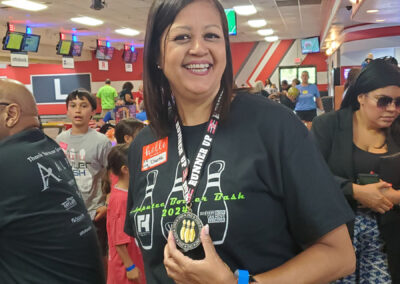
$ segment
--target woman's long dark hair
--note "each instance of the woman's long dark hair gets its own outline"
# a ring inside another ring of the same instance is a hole
[[[400,86],[400,69],[396,66],[387,62],[383,59],[376,59],[369,63],[360,73],[354,83],[350,85],[347,92],[345,97],[341,104],[341,109],[351,107],[353,111],[358,110],[360,107],[357,97],[362,94],[366,94],[372,91],[377,89],[382,88],[389,86]]]
[[[169,116],[169,107],[174,105],[171,93],[171,89],[169,83],[162,70],[158,67],[160,58],[161,44],[166,44],[160,40],[165,30],[169,28],[174,21],[179,12],[188,5],[197,0],[155,0],[152,5],[148,17],[144,48],[143,80],[144,82],[144,99],[147,116],[150,122],[150,126],[155,132],[157,136],[162,137],[168,135],[171,119]],[[227,117],[232,96],[233,78],[232,64],[227,22],[224,10],[218,0],[208,0],[214,4],[220,15],[221,19],[225,43],[226,57],[226,66],[221,79],[220,91],[224,91],[221,103],[221,120]]]

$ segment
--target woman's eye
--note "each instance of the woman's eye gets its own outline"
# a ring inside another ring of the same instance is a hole
[[[210,39],[219,39],[220,37],[221,36],[215,33],[207,33],[205,36],[205,38]]]
[[[182,41],[190,39],[190,36],[185,34],[181,35],[179,35],[174,37],[174,41]]]

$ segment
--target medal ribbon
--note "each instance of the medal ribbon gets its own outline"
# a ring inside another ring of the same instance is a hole
[[[189,162],[185,154],[183,143],[181,126],[177,111],[175,117],[175,124],[177,133],[178,143],[178,155],[182,170],[182,180],[183,194],[187,205],[190,209],[193,197],[199,183],[200,176],[205,164],[205,162],[211,149],[212,144],[217,128],[219,120],[220,112],[220,104],[223,92],[222,90],[217,98],[217,102],[216,103],[203,138],[196,155],[193,163],[191,169],[189,167]],[[190,169],[190,177],[188,182],[187,177]]]

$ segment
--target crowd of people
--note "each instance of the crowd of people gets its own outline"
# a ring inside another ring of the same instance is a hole
[[[41,131],[34,97],[23,84],[9,79],[0,79],[0,167],[2,175],[0,209],[0,283],[163,283],[224,283],[400,283],[400,116],[400,69],[388,59],[371,59],[365,67],[351,75],[340,111],[317,115],[317,109],[324,110],[317,86],[309,83],[308,71],[301,72],[301,81],[281,82],[280,90],[269,81],[256,83],[252,91],[234,92],[231,53],[225,12],[218,0],[203,1],[189,0],[166,1],[154,0],[149,12],[144,48],[143,85],[135,96],[132,82],[126,82],[118,94],[109,80],[96,92],[102,107],[101,127],[112,122],[115,147],[107,136],[91,127],[97,106],[96,97],[84,89],[73,90],[66,99],[67,115],[73,127],[59,134],[54,141]],[[119,107],[135,107],[135,118],[117,119]],[[304,127],[304,121],[313,122],[311,131]]]

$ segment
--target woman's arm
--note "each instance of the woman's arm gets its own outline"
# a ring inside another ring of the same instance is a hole
[[[125,94],[125,101],[132,103],[134,103],[135,102],[131,96],[131,94]]]
[[[341,226],[326,234],[315,243],[298,255],[282,265],[270,271],[254,276],[258,283],[272,283],[276,284],[281,283],[326,283],[352,273],[355,269],[355,253],[345,224]]]
[[[317,107],[322,111],[324,111],[324,110],[321,98],[319,97],[317,97],[316,100]]]
[[[272,284],[287,283],[326,283],[352,273],[355,269],[355,257],[354,250],[347,229],[345,225],[342,225],[326,234],[312,245],[295,257],[282,265],[272,270],[254,276],[258,283]],[[178,283],[219,284],[235,284],[237,281],[232,272],[220,258],[216,252],[213,244],[208,232],[208,225],[201,231],[201,239],[205,254],[204,260],[193,260],[188,257],[183,255],[176,247],[172,234],[169,235],[168,242],[165,248],[164,255],[164,262],[168,275]]]

